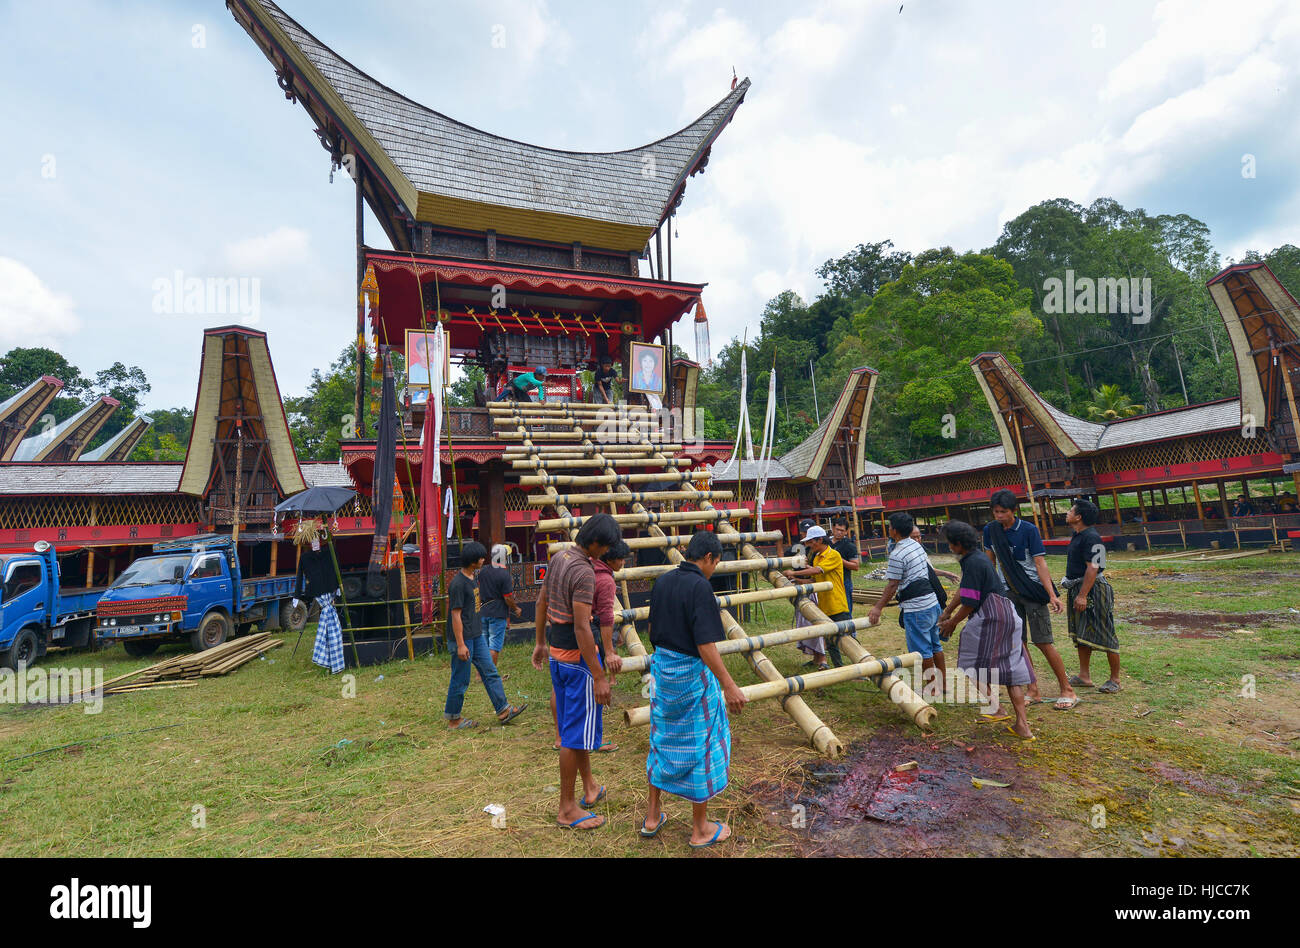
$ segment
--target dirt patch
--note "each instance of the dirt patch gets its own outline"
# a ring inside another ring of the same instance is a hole
[[[1257,627],[1278,619],[1273,612],[1237,613],[1232,614],[1159,611],[1151,611],[1138,616],[1121,616],[1124,620],[1137,626],[1134,631],[1140,634],[1167,634],[1182,638],[1210,639],[1227,637],[1236,629]]]
[[[1036,855],[1075,853],[1086,829],[1048,815],[1031,772],[1006,745],[989,741],[936,740],[884,729],[865,742],[852,747],[844,759],[833,764],[822,761],[805,762],[784,784],[752,788],[765,807],[769,822],[790,827],[802,854],[823,856]],[[895,771],[896,765],[917,761],[915,770]],[[993,781],[1010,786],[975,786],[975,780]]]

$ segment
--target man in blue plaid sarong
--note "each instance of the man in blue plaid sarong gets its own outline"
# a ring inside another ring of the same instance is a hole
[[[650,639],[655,648],[651,663],[651,717],[647,774],[650,795],[640,835],[647,838],[656,836],[668,818],[660,806],[663,791],[692,801],[692,848],[704,848],[726,839],[732,834],[728,824],[707,819],[707,802],[727,786],[730,757],[730,730],[727,712],[738,713],[747,701],[728,673],[715,644],[725,638],[720,613],[709,579],[721,558],[723,547],[714,533],[701,530],[694,535],[678,568],[660,576],[652,589],[649,610]]]
[[[328,669],[333,673],[338,673],[345,667],[340,620],[334,607],[332,594],[324,594],[317,597],[316,601],[320,607],[317,632],[312,653],[312,662]]]

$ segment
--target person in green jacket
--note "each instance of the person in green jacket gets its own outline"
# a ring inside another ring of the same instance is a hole
[[[539,366],[530,373],[523,373],[509,380],[504,386],[498,397],[519,401],[527,401],[534,400],[532,393],[537,392],[537,401],[545,402],[545,386],[547,371],[545,367]]]

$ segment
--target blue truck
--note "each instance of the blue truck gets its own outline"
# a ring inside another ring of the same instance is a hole
[[[38,541],[30,552],[0,553],[0,667],[13,669],[32,664],[46,654],[48,646],[85,647],[93,645],[95,612],[102,590],[62,589],[60,581],[60,570],[55,549],[47,541]]]
[[[237,545],[230,536],[210,534],[154,544],[154,555],[135,559],[98,600],[96,630],[100,641],[121,641],[129,655],[142,656],[152,654],[163,642],[187,636],[196,652],[216,647],[236,633],[248,632],[255,623],[263,631],[282,629],[295,632],[303,630],[308,616],[308,604],[295,601],[296,576],[245,577],[242,573]],[[249,542],[266,538],[248,537]]]

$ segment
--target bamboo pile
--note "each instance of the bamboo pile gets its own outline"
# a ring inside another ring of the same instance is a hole
[[[200,652],[183,654],[104,682],[103,694],[108,694],[160,688],[193,687],[200,678],[224,675],[282,645],[284,641],[272,637],[271,633],[259,633],[230,640],[216,647]]]

